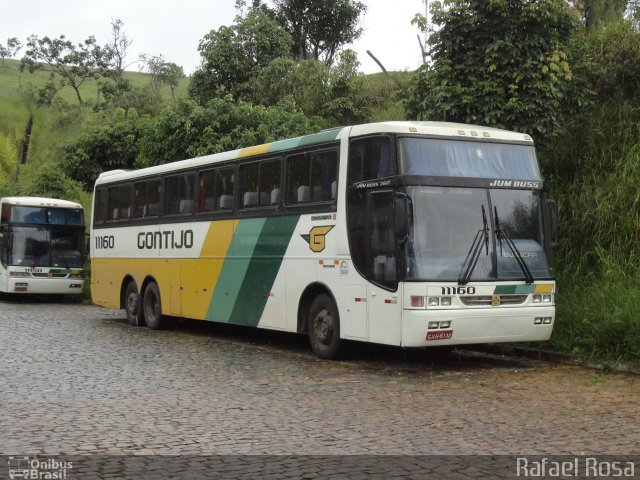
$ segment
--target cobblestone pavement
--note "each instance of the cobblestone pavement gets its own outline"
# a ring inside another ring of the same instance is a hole
[[[190,323],[172,331],[156,331],[128,326],[121,312],[87,305],[6,300],[0,301],[0,453],[11,455],[43,454],[178,455],[243,454],[341,455],[514,454],[639,454],[640,433],[640,378],[632,375],[606,374],[586,369],[463,352],[435,355],[426,352],[357,345],[345,361],[320,361],[313,356],[304,338],[293,335]]]

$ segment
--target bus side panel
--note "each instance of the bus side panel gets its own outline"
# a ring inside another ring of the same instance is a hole
[[[227,257],[222,268],[207,315],[207,319],[220,322],[254,326],[258,326],[263,316],[267,302],[270,298],[276,278],[281,266],[285,252],[291,240],[292,234],[299,219],[299,216],[288,216],[240,220],[232,240]],[[277,312],[269,311],[270,320],[264,321],[273,323],[281,308],[274,307]]]
[[[235,220],[223,220],[211,223],[201,251],[200,258],[184,260],[182,264],[181,277],[182,299],[182,314],[186,317],[196,319],[209,319],[208,314],[215,288],[218,283],[225,259],[228,254],[235,231],[239,222]]]

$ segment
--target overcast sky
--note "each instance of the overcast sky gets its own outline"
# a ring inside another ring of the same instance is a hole
[[[57,37],[62,34],[76,44],[93,34],[100,44],[108,43],[111,36],[111,20],[120,19],[124,24],[124,30],[128,38],[133,41],[127,57],[128,62],[136,60],[140,52],[152,56],[163,54],[165,60],[182,66],[188,75],[200,65],[200,57],[197,50],[198,44],[205,34],[224,25],[231,25],[235,16],[235,0],[100,0],[0,0],[0,43],[5,44],[7,38],[16,37],[25,45],[28,35]],[[417,12],[424,12],[424,0],[363,0],[368,8],[366,14],[361,17],[361,26],[365,29],[362,36],[352,47],[357,51],[363,73],[379,72],[379,68],[365,52],[370,49],[388,70],[414,70],[420,64],[420,47],[417,39],[418,29],[409,23]]]

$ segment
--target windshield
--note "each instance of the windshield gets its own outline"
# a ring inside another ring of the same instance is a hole
[[[540,181],[541,177],[533,145],[526,145],[437,139],[414,137],[399,138],[399,154],[402,173],[408,175],[483,178],[499,178],[521,180]]]
[[[11,221],[15,223],[44,224],[71,225],[83,225],[83,214],[82,209],[57,208],[49,207],[19,206],[13,206],[11,209]]]
[[[10,231],[10,249],[9,264],[17,266],[42,267],[71,267],[78,268],[83,266],[83,233],[82,229],[35,227],[12,227]]]
[[[503,237],[497,240],[495,218],[497,212],[501,229],[509,234],[518,252],[534,278],[546,278],[550,277],[544,246],[540,202],[540,192],[521,190],[491,190],[476,188],[418,187],[407,187],[413,206],[413,222],[406,250],[406,280],[428,280],[459,281],[469,266],[468,256],[474,248],[474,239],[485,231],[484,217],[487,218],[490,231],[488,241],[479,242],[480,247],[467,280],[474,281],[501,279],[524,279],[526,275],[517,260],[516,255],[509,247]]]

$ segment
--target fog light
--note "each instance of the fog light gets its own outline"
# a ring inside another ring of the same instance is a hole
[[[440,322],[436,321],[430,321],[428,324],[428,329],[438,329],[440,324]]]
[[[552,295],[548,294],[544,294],[546,295],[542,295],[542,303],[551,303],[552,299]]]
[[[542,296],[540,295],[533,295],[533,303],[541,303],[542,301]]]
[[[411,296],[410,299],[411,307],[418,308],[423,308],[424,306],[424,297],[422,296]]]
[[[443,306],[450,306],[451,304],[451,297],[442,297],[440,301],[440,304]]]
[[[543,320],[543,324],[551,324],[552,322],[552,318],[550,317],[545,317],[541,320]]]
[[[83,286],[80,284],[70,284],[70,286],[68,287],[73,288],[80,288]]]
[[[440,301],[439,297],[429,297],[428,300],[428,306],[439,306],[440,302]]]
[[[449,321],[441,321],[440,324],[440,328],[449,328],[451,324],[451,322]]]
[[[541,317],[535,317],[534,322],[535,325],[539,325],[543,323],[543,318]]]

